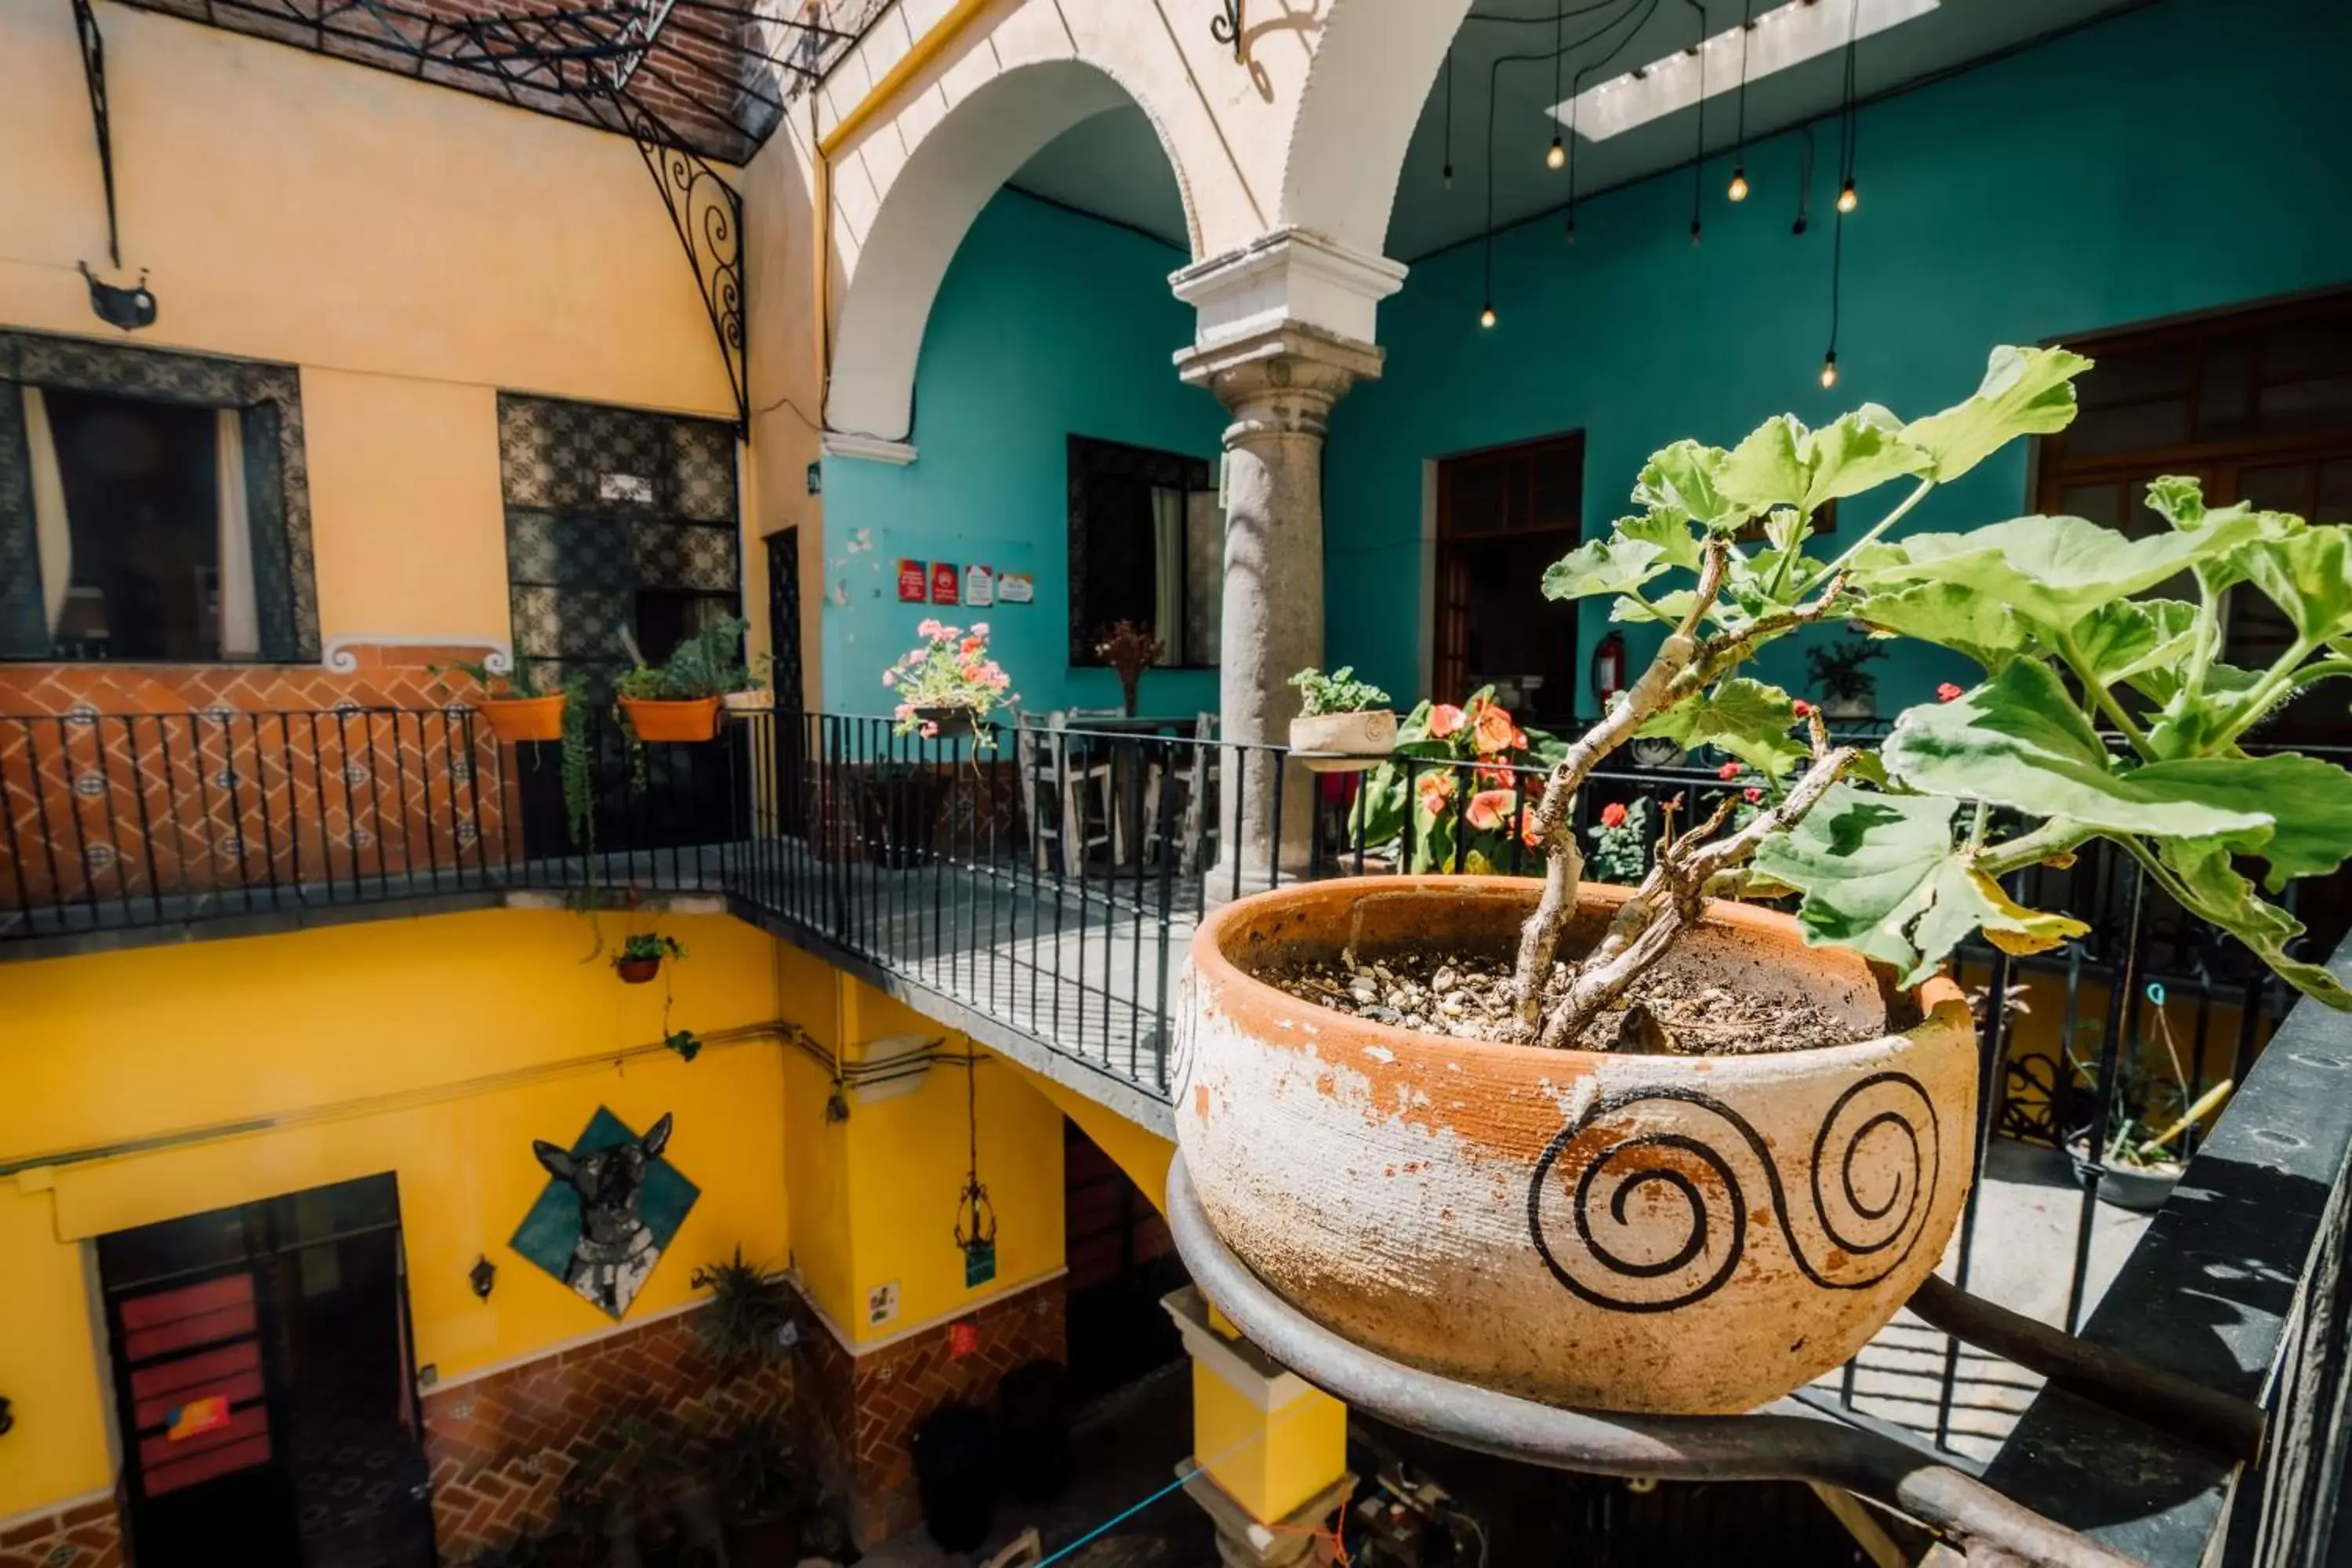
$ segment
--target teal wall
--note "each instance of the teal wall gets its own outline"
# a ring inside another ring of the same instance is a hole
[[[824,706],[834,712],[882,713],[889,708],[879,674],[916,640],[914,627],[933,607],[897,602],[895,563],[903,556],[1033,573],[1034,604],[936,611],[955,625],[987,619],[996,653],[1027,709],[1118,706],[1118,681],[1108,669],[1069,668],[1066,437],[1074,433],[1214,459],[1225,417],[1213,397],[1179,381],[1171,357],[1192,340],[1192,310],[1172,298],[1166,278],[1189,258],[1148,237],[1004,191],[977,218],[945,277],[926,328],[916,379],[915,463],[900,468],[859,459],[825,458],[823,476],[826,553],[823,613]],[[1140,700],[1145,712],[1184,713],[1217,707],[1214,671],[1154,670],[1143,678]]]
[[[1554,216],[1497,237],[1494,330],[1478,328],[1481,254],[1474,244],[1415,264],[1402,293],[1381,307],[1385,378],[1353,391],[1336,411],[1328,464],[1328,654],[1402,695],[1418,688],[1416,645],[1396,630],[1418,623],[1423,463],[1450,453],[1579,428],[1587,432],[1587,531],[1619,514],[1643,457],[1684,435],[1727,446],[1769,415],[1788,410],[1816,425],[1865,400],[1916,417],[1969,393],[1994,343],[2034,342],[2352,279],[2352,155],[2340,110],[2352,54],[2352,6],[2338,0],[2168,0],[1865,110],[1857,142],[1861,208],[1846,224],[1840,386],[1825,393],[1816,380],[1827,336],[1837,128],[1822,123],[1810,234],[1790,236],[1801,142],[1790,135],[1749,152],[1753,196],[1738,207],[1722,198],[1732,159],[1708,162],[1705,245],[1688,245],[1689,169],[1584,203],[1573,248]],[[2027,510],[2027,457],[2021,445],[1922,506],[1915,526],[1958,529]],[[1880,712],[1890,714],[1971,667],[1930,649],[1908,649],[1881,667]],[[1801,690],[1801,650],[1782,644],[1760,670]],[[1865,528],[1888,501],[1851,503],[1841,529]],[[1605,604],[1583,615],[1584,653],[1605,629]],[[1582,710],[1592,706],[1582,658],[1575,673]]]

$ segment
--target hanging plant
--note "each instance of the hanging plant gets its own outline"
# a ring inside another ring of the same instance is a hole
[[[688,955],[685,945],[674,938],[651,932],[631,934],[610,961],[624,984],[639,984],[649,983],[660,973],[664,957],[683,960]]]

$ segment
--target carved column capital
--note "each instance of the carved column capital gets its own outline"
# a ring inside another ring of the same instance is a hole
[[[1210,391],[1236,418],[1225,436],[1228,445],[1262,434],[1324,436],[1331,406],[1359,380],[1378,377],[1384,355],[1379,347],[1298,322],[1285,322],[1179,355],[1176,363],[1183,380]]]

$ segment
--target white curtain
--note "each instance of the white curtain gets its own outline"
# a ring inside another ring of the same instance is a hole
[[[47,628],[53,639],[58,631],[71,577],[71,544],[60,466],[41,390],[26,384],[21,392],[30,458],[38,563]]]
[[[228,658],[258,657],[260,642],[253,564],[252,531],[246,482],[240,415],[233,408],[217,411],[216,467],[220,655]]]
[[[1183,573],[1185,522],[1185,491],[1156,486],[1151,492],[1155,541],[1155,600],[1154,634],[1165,650],[1158,663],[1170,666],[1178,662],[1182,649]]]

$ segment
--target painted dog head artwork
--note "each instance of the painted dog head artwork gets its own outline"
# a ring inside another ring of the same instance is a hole
[[[625,1315],[699,1192],[662,1157],[674,1131],[672,1115],[664,1114],[639,1136],[607,1110],[600,1109],[582,1137],[568,1148],[542,1140],[532,1143],[536,1158],[553,1178],[515,1236],[514,1246],[583,1298],[616,1319]]]

